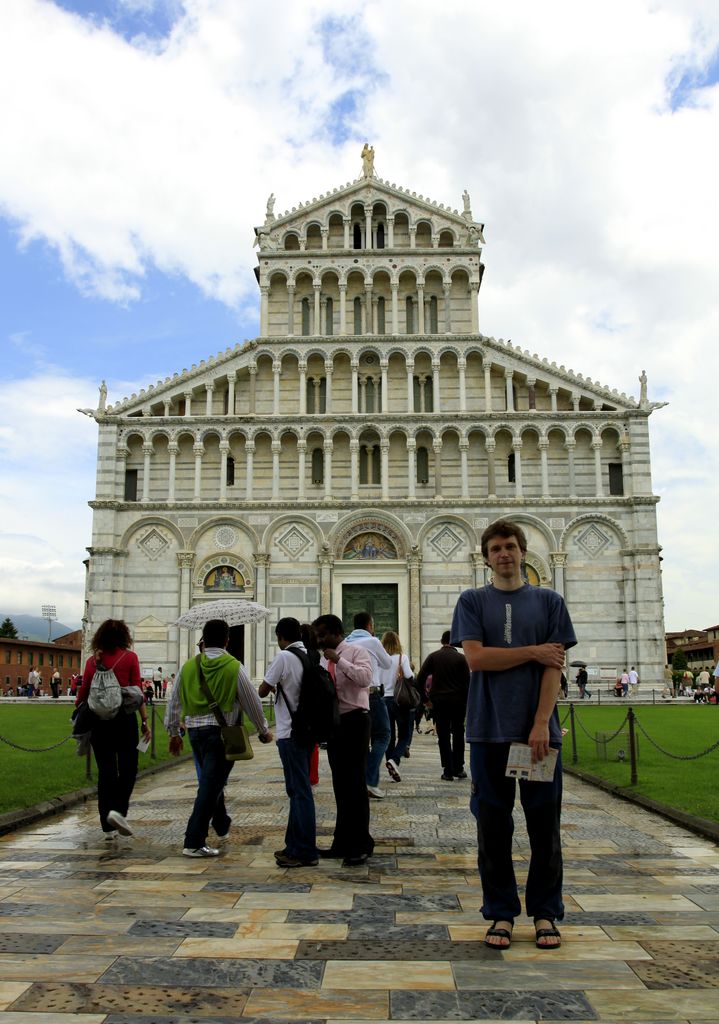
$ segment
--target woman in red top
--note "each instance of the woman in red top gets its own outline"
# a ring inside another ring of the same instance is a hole
[[[133,835],[126,818],[138,768],[138,726],[135,711],[127,712],[122,705],[116,716],[108,721],[94,716],[90,739],[98,768],[98,806],[101,824],[106,839],[116,838],[118,834]],[[76,706],[88,699],[97,661],[106,669],[112,669],[121,687],[134,686],[141,687],[141,675],[137,655],[129,649],[132,641],[125,621],[108,619],[100,625],[92,640],[93,655],[88,660],[85,666],[82,683],[76,701]],[[147,721],[147,711],[144,702],[140,707],[143,737],[149,740],[150,732]]]

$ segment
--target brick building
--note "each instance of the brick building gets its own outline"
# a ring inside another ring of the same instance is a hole
[[[81,656],[82,630],[77,630],[57,638],[51,642],[34,641],[25,639],[0,637],[0,689],[4,695],[11,691],[16,693],[18,688],[26,686],[29,673],[34,668],[42,677],[42,689],[45,694],[50,694],[50,679],[56,669],[60,672],[62,683],[62,691],[65,692],[73,673],[80,672]]]

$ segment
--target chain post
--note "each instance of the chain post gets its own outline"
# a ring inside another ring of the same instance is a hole
[[[633,710],[630,706],[627,715],[629,726],[630,766],[631,764],[631,777],[630,781],[633,786],[637,784],[637,760],[636,747],[635,724],[635,715]]]
[[[572,763],[576,764],[578,760],[575,723],[575,711],[574,704],[570,703],[570,723],[572,743]]]
[[[151,708],[151,721],[150,725],[151,731],[151,738],[150,755],[152,760],[157,760],[156,751],[156,715],[154,699]]]

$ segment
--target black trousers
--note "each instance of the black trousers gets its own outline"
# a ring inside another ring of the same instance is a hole
[[[106,721],[97,719],[93,725],[90,739],[98,769],[98,808],[103,831],[114,831],[107,821],[107,813],[112,809],[124,816],[128,814],[129,803],[136,779],[138,767],[138,757],[137,744],[139,739],[137,717],[135,713],[127,714],[121,709],[114,718]]]
[[[341,714],[339,732],[335,738],[328,743],[327,749],[336,804],[336,822],[331,850],[344,857],[354,857],[373,854],[374,842],[369,830],[370,811],[365,775],[370,733],[369,713],[360,709]]]
[[[447,773],[457,777],[464,769],[465,751],[464,727],[465,723],[466,704],[462,701],[457,701],[437,699],[432,701],[433,707],[433,714],[439,749],[442,768]]]

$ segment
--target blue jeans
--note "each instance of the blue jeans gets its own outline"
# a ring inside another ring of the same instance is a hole
[[[277,746],[284,773],[286,790],[290,803],[288,821],[285,834],[285,849],[289,856],[304,859],[312,859],[317,857],[316,841],[316,820],[314,799],[310,782],[310,760],[313,748],[300,746],[291,737],[286,739],[277,739]]]
[[[197,849],[205,846],[210,823],[220,836],[228,832],[231,822],[225,807],[223,791],[234,763],[226,760],[224,748],[219,726],[204,726],[197,728],[188,728],[188,734],[196,763],[199,767],[199,780],[196,798],[186,829],[184,844],[186,848]]]
[[[411,736],[411,731],[414,727],[414,710],[407,708],[399,709],[392,695],[384,698],[387,709],[391,732],[390,741],[386,751],[386,759],[392,759],[398,766],[410,744]]]
[[[376,787],[379,783],[379,772],[380,766],[384,759],[391,735],[390,722],[384,697],[379,693],[369,695],[370,729],[370,747],[367,760],[366,775],[366,785]]]
[[[510,743],[473,743],[469,744],[472,781],[471,810],[477,821],[478,847],[478,863],[483,892],[482,915],[488,920],[514,921],[521,910],[512,860],[513,810],[516,790],[515,780],[504,775]],[[531,855],[525,895],[526,912],[529,917],[561,920],[564,915],[562,892],[563,871],[560,832],[562,785],[561,749],[559,750],[554,779],[548,783],[519,781],[519,790],[531,847]]]

